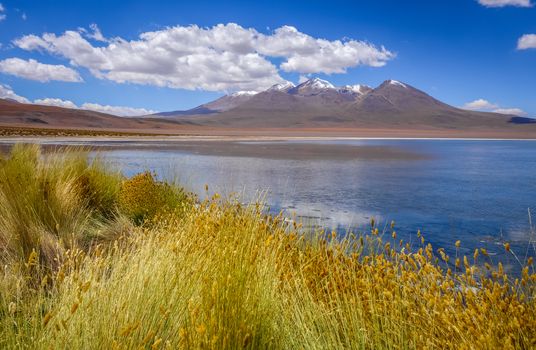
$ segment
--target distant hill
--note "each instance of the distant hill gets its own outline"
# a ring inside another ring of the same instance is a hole
[[[83,129],[96,130],[100,129],[115,130],[165,130],[178,126],[173,121],[149,118],[126,118],[92,111],[77,109],[72,109],[59,107],[20,103],[9,99],[0,99],[0,125],[39,128],[72,129]]]

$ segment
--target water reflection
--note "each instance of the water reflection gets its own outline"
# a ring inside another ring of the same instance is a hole
[[[379,146],[421,154],[427,157],[407,157],[403,159],[367,158],[316,157],[310,155],[307,159],[289,159],[285,156],[255,157],[207,154],[206,147],[202,154],[196,154],[196,146],[186,151],[163,141],[150,144],[139,142],[109,142],[104,145],[112,148],[101,152],[108,162],[129,175],[145,170],[153,170],[166,179],[176,179],[190,190],[204,197],[206,184],[210,184],[210,193],[217,192],[225,196],[237,192],[246,203],[263,197],[273,212],[283,211],[288,217],[294,214],[309,224],[337,230],[341,233],[351,230],[364,231],[373,216],[385,227],[394,219],[399,238],[415,240],[416,230],[421,230],[428,241],[453,253],[455,240],[462,240],[461,254],[471,254],[474,247],[485,247],[493,258],[504,255],[502,244],[505,240],[512,241],[512,248],[522,256],[526,255],[527,247],[533,256],[536,252],[529,244],[531,234],[528,209],[536,209],[536,142],[524,141],[365,140],[315,141],[315,146],[324,145]],[[242,143],[241,146],[270,147],[270,142]],[[88,145],[96,143],[88,140],[80,143]],[[312,141],[293,141],[302,145]]]
[[[224,195],[239,193],[245,201],[254,201],[264,192],[266,201],[274,213],[283,210],[287,215],[295,214],[308,222],[344,232],[350,229],[364,231],[372,216],[386,225],[392,220],[396,221],[399,235],[407,240],[420,229],[435,246],[443,246],[452,252],[454,241],[462,240],[462,253],[468,253],[476,246],[485,246],[492,254],[502,254],[502,241],[509,240],[522,252],[527,246],[530,233],[527,208],[536,208],[536,143],[515,141],[358,141],[362,143],[380,144],[414,150],[434,155],[424,159],[386,160],[363,159],[341,160],[319,159],[298,160],[198,155],[182,152],[150,150],[114,150],[105,152],[106,158],[129,175],[149,168],[168,178],[178,176],[181,184],[203,196],[205,184],[210,184],[210,192],[218,192]]]

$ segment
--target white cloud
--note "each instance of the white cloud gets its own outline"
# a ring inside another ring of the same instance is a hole
[[[260,90],[285,81],[279,74],[279,70],[303,73],[343,73],[349,68],[361,65],[380,67],[395,56],[383,47],[379,48],[367,42],[352,40],[328,40],[316,38],[300,32],[294,27],[284,26],[267,35],[250,28],[245,28],[233,23],[204,28],[195,25],[170,27],[162,30],[142,33],[137,40],[128,41],[122,38],[106,39],[95,24],[91,26],[93,33],[84,35],[93,39],[108,42],[105,46],[94,46],[78,31],[67,31],[60,35],[46,33],[41,36],[27,35],[14,41],[15,46],[27,50],[41,50],[69,59],[72,65],[88,68],[96,77],[122,83],[133,83],[189,89],[200,89],[214,91],[245,90]],[[272,58],[283,58],[283,62],[278,69],[271,61]]]
[[[60,98],[46,98],[42,99],[38,99],[33,101],[34,104],[53,106],[67,108],[89,110],[118,116],[129,117],[145,115],[157,113],[157,111],[150,110],[142,108],[135,108],[131,107],[119,106],[102,105],[95,103],[85,103],[80,106],[78,106],[74,103],[72,101],[59,99]]]
[[[25,22],[27,20],[27,16],[26,13],[23,12],[21,16],[21,17]]]
[[[463,108],[465,109],[474,110],[490,110],[494,109],[499,108],[499,106],[495,104],[493,104],[486,100],[482,99],[478,99],[476,100],[465,104]]]
[[[310,79],[308,76],[304,75],[300,75],[298,81],[299,84],[303,83]]]
[[[498,105],[483,99],[478,99],[471,102],[466,103],[462,108],[464,109],[478,111],[492,112],[497,113],[510,115],[525,116],[528,114],[521,109],[517,108],[503,108]]]
[[[21,103],[31,103],[41,105],[62,107],[64,108],[81,109],[94,111],[125,117],[139,116],[157,113],[157,111],[142,108],[138,108],[119,106],[102,105],[95,103],[85,103],[80,106],[78,106],[73,102],[69,100],[64,100],[57,98],[49,98],[37,99],[32,102],[26,98],[18,95],[7,85],[0,84],[0,99],[11,99]]]
[[[129,117],[146,115],[150,114],[157,113],[157,111],[140,108],[127,107],[123,106],[118,106],[102,105],[95,103],[85,103],[80,106],[78,106],[70,100],[64,100],[57,98],[45,98],[43,99],[37,99],[33,101],[34,104],[60,107],[67,108],[89,110],[118,116]]]
[[[102,34],[97,24],[94,23],[90,25],[90,28],[93,32],[89,34],[88,33],[88,37],[93,39],[97,41],[105,42],[109,42],[108,41]]]
[[[3,13],[5,10],[5,9],[1,2],[0,5],[0,22],[6,19],[7,16]]]
[[[67,108],[77,109],[78,107],[76,104],[69,100],[64,100],[57,98],[46,98],[42,99],[38,99],[34,100],[33,104],[52,106]]]
[[[531,0],[478,0],[479,4],[480,4],[486,7],[503,7],[507,6],[524,7],[531,7],[533,6],[531,2]]]
[[[42,82],[46,82],[54,80],[56,81],[75,82],[81,82],[82,79],[76,71],[63,65],[53,65],[41,63],[33,59],[25,60],[18,58],[11,58],[0,61],[0,72],[31,80],[34,80]]]
[[[527,114],[526,112],[521,109],[517,108],[499,108],[494,110],[493,111],[493,112],[498,113],[511,115],[522,116],[526,116]]]
[[[132,83],[190,89],[201,89],[214,91],[235,90],[254,90],[268,87],[283,80],[279,75],[275,66],[255,52],[247,52],[240,44],[239,34],[243,33],[243,29],[237,29],[237,33],[231,34],[235,27],[222,27],[209,30],[194,26],[169,28],[163,31],[142,33],[138,41],[127,41],[120,39],[115,39],[105,47],[94,47],[77,32],[69,31],[60,36],[45,34],[41,37],[30,35],[15,41],[16,46],[28,50],[41,49],[68,58],[71,64],[86,67],[97,77],[121,83]],[[225,47],[232,49],[227,51]]]
[[[157,111],[140,108],[135,108],[122,106],[118,106],[102,105],[94,103],[84,103],[80,108],[82,109],[95,111],[120,116],[128,116],[130,117],[135,116],[139,116],[157,113]]]
[[[12,90],[10,86],[6,85],[0,83],[0,98],[3,99],[9,99],[14,100],[21,103],[30,103],[30,101],[24,97],[18,95]]]
[[[306,34],[299,32],[296,28],[289,26],[284,26],[275,30],[274,34],[269,36],[260,35],[258,41],[258,51],[269,56],[285,57],[287,60],[280,66],[284,71],[304,73],[344,73],[349,68],[361,65],[376,67],[384,66],[388,60],[392,59],[395,55],[383,47],[378,48],[369,43],[355,40],[343,41],[338,40],[330,41],[323,39],[316,39]]]
[[[519,38],[518,42],[517,49],[521,50],[528,49],[535,49],[536,47],[536,34],[526,34]]]

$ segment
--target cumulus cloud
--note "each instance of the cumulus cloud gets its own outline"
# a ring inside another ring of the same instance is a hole
[[[521,50],[528,49],[535,49],[536,47],[536,34],[526,34],[519,38],[518,42],[517,49]]]
[[[517,108],[503,108],[496,104],[490,102],[484,99],[477,99],[477,100],[467,103],[461,108],[470,110],[479,111],[491,112],[510,115],[525,116],[528,114],[521,109]]]
[[[88,110],[93,111],[125,117],[130,117],[139,116],[157,113],[157,111],[141,108],[137,108],[122,106],[101,105],[96,103],[85,103],[80,106],[78,106],[70,100],[64,100],[57,98],[46,98],[42,99],[38,99],[33,101],[34,104],[53,106],[67,108]]]
[[[64,100],[57,98],[46,98],[42,99],[38,99],[34,100],[34,104],[52,106],[67,108],[77,109],[78,107],[76,104],[69,100]]]
[[[527,114],[526,112],[521,109],[517,108],[499,108],[494,110],[493,111],[493,112],[498,113],[510,115],[522,116],[526,116]]]
[[[95,103],[85,103],[80,106],[78,106],[74,103],[72,101],[59,99],[60,98],[46,98],[42,99],[38,99],[33,101],[34,104],[53,106],[67,108],[89,110],[119,116],[126,117],[130,117],[146,115],[150,114],[157,113],[157,111],[150,110],[142,108],[137,108],[122,106],[118,106],[102,105]]]
[[[135,108],[122,106],[118,106],[102,105],[94,103],[84,103],[80,108],[82,109],[95,111],[103,113],[111,114],[119,116],[123,116],[127,117],[147,115],[157,113],[157,111],[141,108]]]
[[[524,7],[531,7],[533,6],[531,2],[531,0],[478,0],[478,2],[482,5],[486,7],[503,7],[507,6]]]
[[[464,106],[465,109],[474,110],[492,110],[498,108],[499,108],[499,106],[495,104],[493,104],[486,100],[482,99],[477,99],[477,100],[467,103]]]
[[[30,103],[30,101],[26,98],[18,95],[12,90],[10,86],[6,85],[0,83],[0,98],[3,99],[9,99],[22,103]]]
[[[298,81],[299,84],[301,84],[305,82],[311,78],[305,75],[300,75]]]
[[[18,58],[10,58],[0,61],[0,72],[31,80],[34,80],[42,82],[46,82],[54,80],[56,81],[75,82],[80,82],[83,80],[76,71],[63,65],[53,65],[41,63],[33,59],[25,60]]]
[[[62,107],[65,108],[89,110],[104,113],[125,117],[130,117],[139,116],[157,113],[157,111],[143,108],[138,108],[119,106],[102,105],[95,103],[85,103],[80,106],[69,100],[64,100],[57,98],[47,98],[37,99],[32,102],[26,98],[18,95],[7,85],[0,84],[0,99],[10,99],[22,103],[31,103],[41,105]]]
[[[289,26],[284,26],[275,30],[273,35],[260,35],[258,39],[258,51],[269,56],[285,57],[287,61],[281,64],[281,69],[288,72],[311,73],[344,73],[349,68],[361,65],[376,67],[384,66],[388,60],[392,59],[395,55],[383,47],[378,48],[370,43],[354,40],[342,41],[338,40],[332,41],[321,39],[317,39],[300,32],[296,28]]]
[[[364,65],[378,67],[385,65],[395,55],[383,47],[377,47],[368,42],[353,40],[326,40],[307,35],[290,26],[283,26],[268,34],[261,33],[252,28],[245,28],[237,24],[217,24],[209,28],[202,28],[195,25],[171,27],[156,31],[141,33],[138,39],[129,41],[121,38],[106,39],[95,24],[92,28],[92,35],[78,31],[67,31],[60,35],[46,33],[40,36],[28,35],[15,40],[14,44],[24,50],[40,50],[66,58],[73,65],[87,68],[96,77],[122,83],[132,83],[188,89],[200,89],[212,91],[247,90],[260,90],[285,81],[279,74],[279,70],[306,74],[317,73],[344,73],[348,68]],[[88,38],[108,43],[103,46],[92,45]],[[275,57],[283,60],[278,68],[271,62]]]

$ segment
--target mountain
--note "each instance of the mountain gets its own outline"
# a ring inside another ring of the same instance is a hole
[[[369,86],[357,84],[358,85],[346,85],[339,88],[338,91],[341,93],[355,95],[360,96],[365,94],[371,91],[373,89],[369,87]]]
[[[387,80],[378,87],[369,91],[348,106],[346,110],[348,115],[353,116],[358,116],[360,121],[371,123],[388,123],[392,125],[427,125],[448,124],[455,121],[455,118],[460,117],[459,122],[467,123],[467,119],[471,119],[475,116],[481,117],[485,116],[489,118],[500,116],[489,113],[486,113],[463,110],[448,105],[409,85],[395,80]],[[480,124],[484,121],[480,119]]]
[[[489,113],[465,110],[448,105],[415,88],[408,84],[394,80],[387,80],[374,89],[364,85],[349,85],[337,87],[325,80],[314,78],[295,86],[291,83],[276,85],[262,92],[232,94],[185,112],[174,112],[158,114],[182,123],[203,126],[234,128],[340,128],[409,129],[417,128],[455,130],[484,128],[497,130],[530,123],[531,119],[495,113]],[[210,109],[210,114],[197,112]]]
[[[319,95],[323,93],[331,92],[336,90],[335,86],[329,82],[318,78],[313,78],[315,79],[308,80],[297,86],[288,90],[288,93],[296,95],[306,96],[310,96]]]
[[[273,85],[273,86],[268,89],[267,91],[272,91],[287,92],[291,89],[295,87],[295,85],[291,82],[290,82],[286,81],[288,82]]]
[[[216,100],[199,106],[189,110],[183,111],[176,111],[166,112],[154,114],[154,116],[161,116],[165,117],[169,116],[186,115],[212,114],[226,111],[238,106],[247,101],[252,97],[258,93],[254,91],[240,91],[229,95],[226,95]],[[274,85],[273,88],[277,88],[278,85]]]
[[[273,86],[262,92],[236,92],[187,111],[176,111],[135,118],[120,117],[91,111],[22,103],[0,98],[0,126],[60,129],[104,130],[143,133],[197,135],[231,135],[250,136],[254,135],[279,136],[285,135],[316,136],[434,137],[536,138],[536,120],[517,116],[463,110],[444,103],[406,83],[389,79],[375,88],[362,85],[349,85],[338,87],[322,79],[311,79],[296,86],[289,82]]]

